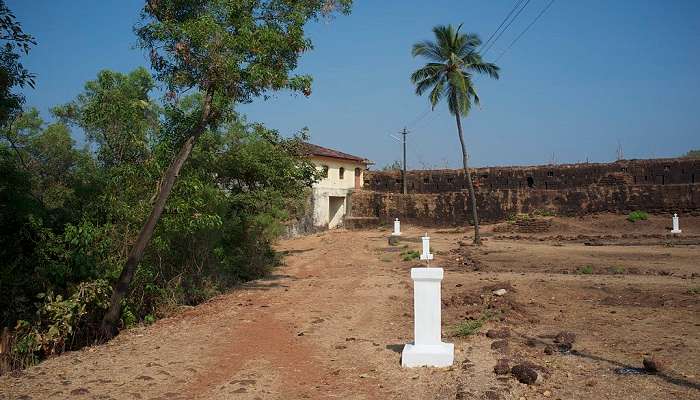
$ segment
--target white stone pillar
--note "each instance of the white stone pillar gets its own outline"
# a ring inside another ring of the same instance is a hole
[[[432,260],[434,255],[430,253],[430,246],[429,242],[430,238],[426,233],[424,237],[420,238],[422,239],[422,252],[420,256],[421,261],[422,260]]]
[[[675,234],[681,233],[682,232],[679,228],[679,218],[675,212],[672,219],[672,224],[673,228],[671,232]]]
[[[400,222],[398,218],[395,218],[394,223],[394,230],[392,234],[392,235],[396,236],[400,236],[401,235],[400,226]]]
[[[436,367],[447,367],[452,365],[454,360],[454,345],[450,343],[442,343],[441,338],[441,281],[443,277],[443,268],[411,268],[411,277],[414,282],[414,328],[415,342],[405,345],[402,354],[402,367],[411,367],[429,366]]]

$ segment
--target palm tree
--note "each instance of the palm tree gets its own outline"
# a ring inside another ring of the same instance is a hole
[[[461,25],[456,29],[451,25],[433,27],[436,41],[422,41],[413,45],[412,53],[414,57],[419,56],[426,58],[429,62],[411,75],[411,81],[416,85],[416,94],[421,95],[429,90],[429,99],[433,109],[441,99],[446,98],[450,113],[455,116],[462,152],[463,166],[468,185],[475,231],[474,244],[481,244],[475,194],[474,188],[468,166],[468,154],[466,149],[461,121],[461,116],[467,116],[473,104],[478,105],[480,101],[472,81],[473,74],[484,74],[495,79],[499,78],[499,67],[492,63],[484,62],[478,51],[481,41],[477,34],[470,33],[464,34],[460,32]]]

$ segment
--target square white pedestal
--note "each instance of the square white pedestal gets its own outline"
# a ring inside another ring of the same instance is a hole
[[[448,367],[452,365],[454,360],[454,344],[450,343],[442,343],[435,345],[424,345],[406,344],[402,352],[401,362],[403,367],[420,367],[424,366],[435,367]]]

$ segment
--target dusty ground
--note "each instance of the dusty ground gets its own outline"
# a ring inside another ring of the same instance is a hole
[[[278,247],[287,253],[285,265],[267,279],[252,282],[233,292],[148,327],[128,330],[110,343],[59,356],[21,373],[0,377],[0,399],[293,399],[297,398],[380,399],[700,399],[700,244],[700,217],[682,219],[683,241],[666,236],[667,217],[631,224],[619,216],[603,215],[581,219],[555,219],[550,232],[535,235],[490,233],[494,226],[485,226],[487,240],[482,248],[473,248],[464,230],[429,230],[437,260],[432,264],[446,267],[443,285],[443,328],[445,340],[456,343],[455,367],[447,369],[402,369],[399,362],[402,345],[412,339],[412,293],[409,271],[417,261],[402,261],[399,253],[405,248],[418,250],[421,230],[404,226],[405,240],[397,247],[387,246],[387,230],[355,232],[339,231],[285,241]],[[527,360],[539,368],[539,381],[531,386],[520,383],[511,375],[495,375],[493,367],[504,357],[511,365]],[[652,354],[665,362],[661,374],[617,374],[616,369],[642,367],[642,357]],[[455,326],[465,320],[489,317],[481,331],[468,337],[454,337]],[[508,327],[507,348],[492,350],[486,330]],[[572,351],[561,353],[552,341],[559,331],[572,331],[576,336]],[[500,287],[509,291],[503,298],[491,294]],[[545,355],[547,345],[555,350]]]

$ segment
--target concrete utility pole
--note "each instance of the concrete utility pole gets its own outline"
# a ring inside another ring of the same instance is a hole
[[[406,160],[406,135],[409,133],[405,127],[400,133],[403,135],[403,165],[402,178],[403,194],[407,194],[407,190],[406,173],[407,169]]]

